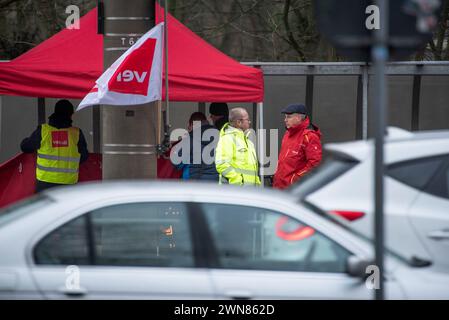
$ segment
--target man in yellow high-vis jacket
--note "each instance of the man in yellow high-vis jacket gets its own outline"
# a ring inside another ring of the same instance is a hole
[[[73,127],[71,118],[74,111],[73,105],[67,100],[60,100],[56,103],[54,112],[49,118],[49,124],[39,125],[30,137],[24,139],[21,143],[21,150],[26,153],[32,153],[37,152],[36,173],[36,193],[55,186],[76,184],[78,182],[79,170],[79,164],[87,160],[88,156],[87,143],[81,130],[77,127]]]
[[[251,185],[255,186],[260,185],[260,180],[258,174],[258,163],[256,151],[253,143],[248,138],[247,134],[250,127],[250,121],[247,111],[243,108],[235,108],[230,110],[229,119],[229,123],[224,125],[220,132],[220,137],[217,145],[215,159],[216,168],[219,174],[219,180],[220,184],[227,183],[235,185]]]

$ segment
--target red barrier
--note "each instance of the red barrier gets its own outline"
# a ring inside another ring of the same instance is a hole
[[[24,153],[18,155],[6,162],[0,165],[0,207],[3,207],[18,200],[25,198],[33,194],[35,189],[35,154],[22,154]]]
[[[35,173],[36,155],[22,153],[0,165],[0,208],[22,199],[30,196],[34,194],[35,186]],[[89,181],[102,180],[102,154],[90,154],[87,161],[80,165],[79,182]],[[157,162],[159,179],[179,179],[182,173],[174,168],[168,158],[160,157]]]

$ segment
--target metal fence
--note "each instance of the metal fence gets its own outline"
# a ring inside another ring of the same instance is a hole
[[[249,65],[259,67],[264,71],[265,80],[265,119],[272,119],[277,117],[272,111],[279,111],[281,107],[289,101],[305,103],[309,110],[313,121],[330,131],[326,141],[336,141],[369,138],[371,131],[371,113],[376,111],[371,109],[372,94],[370,88],[370,81],[374,71],[370,64],[362,63],[342,63],[245,63]],[[449,62],[400,62],[388,64],[386,72],[388,77],[389,93],[389,124],[399,126],[409,130],[449,129]],[[332,132],[338,129],[342,130],[342,124],[353,131],[343,135]],[[339,125],[332,125],[332,115],[336,115]],[[264,127],[274,127],[270,123],[266,123]]]
[[[261,68],[265,74],[264,129],[278,129],[278,145],[284,132],[283,118],[279,111],[289,103],[305,103],[309,110],[314,123],[319,126],[323,134],[323,142],[335,142],[369,138],[371,134],[372,105],[373,93],[370,89],[370,82],[373,75],[373,68],[367,63],[274,63],[248,62],[243,64]],[[388,64],[387,69],[389,92],[388,124],[412,130],[449,129],[449,61],[444,62],[400,62]],[[39,118],[42,122],[52,111],[56,99],[42,99],[0,96],[0,163],[18,152],[21,139],[31,133],[35,128]],[[74,115],[74,124],[84,130],[91,151],[101,151],[99,134],[101,131],[99,113],[88,108]],[[195,111],[208,112],[208,103],[171,102],[171,114],[172,128],[185,127],[189,115]],[[249,103],[240,104],[230,103],[229,107],[240,106],[246,107],[256,123],[256,106]],[[268,136],[266,150],[270,150],[271,141]],[[79,100],[73,100],[74,105],[78,104]]]

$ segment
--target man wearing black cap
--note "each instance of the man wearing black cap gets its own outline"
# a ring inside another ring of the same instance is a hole
[[[321,134],[319,128],[312,124],[307,115],[307,111],[305,106],[301,104],[292,104],[283,109],[281,113],[285,114],[284,120],[287,130],[283,138],[276,171],[273,180],[273,187],[283,189],[288,187],[299,179],[320,163],[322,156],[322,149],[320,140]]]
[[[49,124],[39,125],[30,137],[24,139],[21,143],[21,150],[26,153],[32,153],[37,152],[36,175],[36,192],[57,186],[74,184],[78,182],[79,164],[87,160],[88,156],[87,143],[81,130],[76,127],[72,127],[72,122],[71,118],[74,111],[73,105],[67,100],[59,100],[55,106],[54,112],[49,118]]]
[[[209,109],[210,117],[215,127],[220,131],[227,122],[229,122],[229,111],[227,103],[219,102],[212,102],[210,105]]]

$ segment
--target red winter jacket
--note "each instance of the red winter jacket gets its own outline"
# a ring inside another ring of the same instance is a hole
[[[322,149],[320,140],[321,134],[318,127],[310,124],[309,118],[306,118],[302,123],[294,127],[289,128],[285,134],[282,141],[281,149],[278,160],[277,169],[273,181],[273,187],[283,189],[289,186],[320,163],[322,156]]]

